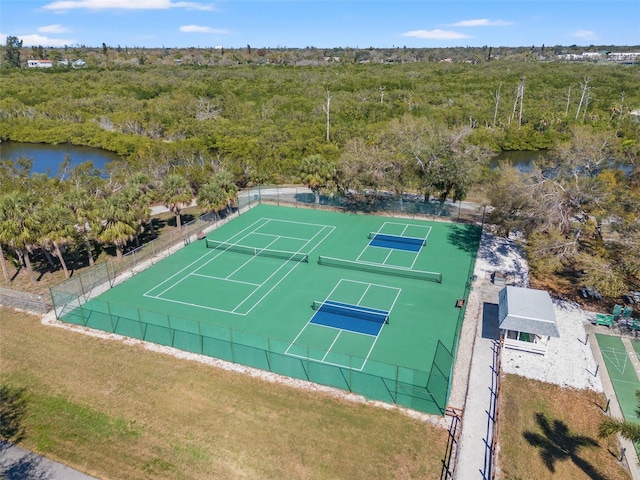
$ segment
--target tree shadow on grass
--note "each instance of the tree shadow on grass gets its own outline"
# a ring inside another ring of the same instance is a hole
[[[544,414],[536,412],[535,419],[543,433],[528,431],[524,432],[523,436],[529,444],[539,450],[541,458],[550,472],[555,473],[555,466],[557,462],[569,460],[580,469],[592,480],[606,480],[606,477],[599,473],[595,467],[581,457],[579,450],[583,448],[599,447],[599,443],[591,437],[576,435],[572,433],[564,422],[555,419],[551,424]]]
[[[23,424],[23,419],[26,414],[27,408],[27,402],[24,388],[15,388],[8,385],[0,385],[0,453],[8,446],[7,442],[14,443],[20,442],[24,437],[25,432]]]

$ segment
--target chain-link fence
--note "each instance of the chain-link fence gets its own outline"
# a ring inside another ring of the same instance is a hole
[[[252,367],[357,393],[369,398],[400,405],[428,413],[445,413],[465,308],[460,308],[452,349],[439,342],[429,372],[379,363],[373,371],[386,373],[374,375],[349,368],[320,363],[314,360],[319,355],[309,346],[306,353],[295,357],[277,352],[286,350],[287,345],[278,340],[207,323],[192,321],[155,312],[119,305],[94,298],[101,293],[166,257],[204,232],[232,218],[219,219],[211,213],[184,225],[181,231],[173,231],[130,252],[121,259],[100,264],[50,289],[57,318],[64,317],[65,321],[209,356]],[[484,207],[469,203],[425,202],[423,198],[410,195],[399,197],[384,194],[322,195],[303,187],[260,186],[241,192],[237,198],[237,214],[260,203],[416,218],[482,223],[484,219]],[[353,365],[361,365],[363,360],[353,357]],[[465,300],[468,296],[470,284],[466,285]],[[92,298],[91,305],[84,305]]]
[[[423,196],[412,194],[394,195],[387,192],[355,192],[344,195],[336,193],[329,195],[321,193],[317,194],[305,187],[265,186],[258,186],[242,192],[238,196],[238,204],[241,211],[245,208],[261,203],[297,206],[311,208],[358,213],[363,213],[435,220],[449,220],[459,222],[482,223],[484,215],[484,206],[468,202],[442,202],[435,200],[425,201]]]
[[[0,305],[2,305],[27,311],[37,313],[46,313],[49,308],[43,296],[31,293],[0,287]]]
[[[415,410],[433,414],[444,414],[452,370],[453,354],[439,342],[430,372],[378,362],[368,358],[366,362],[369,373],[347,366],[339,366],[318,361],[326,352],[317,348],[298,344],[295,356],[284,354],[290,345],[290,341],[284,341],[198,320],[190,320],[160,312],[123,305],[97,298],[67,313],[63,321],[80,325],[212,357],[247,366],[356,393],[371,399],[404,406]],[[365,364],[365,359],[345,353],[346,365],[358,366]]]
[[[57,318],[60,318],[105,291],[165,258],[184,245],[197,238],[203,233],[228,221],[237,213],[233,213],[223,218],[214,213],[209,213],[183,225],[180,230],[172,230],[145,244],[128,252],[119,259],[111,259],[81,272],[55,286],[50,288],[51,297]]]

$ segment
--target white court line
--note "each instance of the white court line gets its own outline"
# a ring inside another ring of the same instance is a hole
[[[301,262],[294,262],[295,264],[292,269],[288,272],[270,289],[246,312],[248,313],[250,312],[284,280]],[[317,247],[321,245],[331,233],[335,230],[336,226],[328,226],[324,225],[326,226],[322,226],[321,230],[316,233],[307,243],[310,243],[316,236],[320,235],[325,228],[330,228],[329,232],[325,234],[323,238],[308,252],[309,254],[314,251]],[[301,249],[297,250],[300,251]]]
[[[612,365],[620,374],[624,375],[626,368],[627,363],[629,360],[628,355],[626,350],[622,351],[609,346],[609,348],[605,347],[603,350],[601,347],[601,353],[606,356]],[[620,362],[620,357],[625,361]]]
[[[359,300],[357,305],[361,305],[360,304],[368,291],[371,287],[371,285],[367,285],[367,286],[364,291]]]
[[[240,271],[240,270],[253,261],[257,258],[257,254],[256,256],[251,256],[243,263],[237,268],[229,274],[226,278],[229,278]],[[268,246],[262,248],[267,248],[276,242],[277,242],[277,238],[273,240],[267,245]],[[268,280],[273,274],[265,280],[262,284]]]
[[[223,254],[226,250],[212,250],[205,253],[195,260],[158,284],[146,292],[143,296],[173,303],[185,305],[242,316],[246,316],[290,273],[302,262],[296,262],[293,268],[279,281],[245,313],[239,313],[236,311],[239,305],[232,310],[228,310],[165,298],[161,296],[169,290],[177,285],[191,275],[207,278],[219,279],[220,278],[197,273],[197,272],[219,256]],[[294,222],[276,219],[264,218],[260,218],[255,221],[226,240],[231,244],[231,240],[237,239],[236,243],[255,233],[261,227],[272,221],[303,225],[310,225],[322,228],[311,238],[307,240],[307,244],[311,242],[316,237],[326,229],[329,229],[320,242],[311,251],[315,250],[335,229],[335,226],[313,224],[302,222]],[[159,295],[152,295],[149,293],[171,280],[202,260],[204,258],[213,254],[213,257],[158,294]],[[239,281],[228,278],[221,279],[229,282],[242,283],[256,287],[252,293],[245,298],[241,304],[245,302],[275,274],[282,268],[287,265],[287,261],[267,279],[261,284],[257,284]],[[245,264],[254,259],[252,256]],[[277,241],[276,237],[273,242]]]
[[[295,221],[280,219],[276,219],[268,218],[268,220],[273,220],[277,222],[288,223],[302,225],[306,225],[318,227],[331,227],[331,226],[324,224],[319,224],[304,222]]]
[[[232,314],[240,316],[246,316],[246,314],[238,313],[228,310],[218,308],[214,307],[210,307],[198,304],[176,300],[165,298],[153,297],[149,298],[156,298],[156,299],[172,303],[174,303],[194,307],[208,310]]]
[[[253,232],[254,234],[264,236],[271,237],[275,237],[278,239],[287,239],[299,241],[308,241],[308,239],[304,238],[293,237],[282,235],[278,235],[274,234],[257,232]]]
[[[413,269],[422,250],[424,245],[421,246],[418,252],[415,252],[414,259],[409,267],[401,267],[391,264],[386,264],[395,249],[386,247],[370,246],[371,240],[370,240],[357,257],[355,261],[375,265],[389,265],[398,268],[403,268],[409,270]],[[369,248],[376,248],[389,250],[388,254],[382,262],[363,261],[359,259],[361,258]],[[392,222],[384,222],[375,233],[385,235],[385,233],[381,231],[386,225],[392,225],[404,227],[400,236],[401,236],[411,227],[415,227],[423,229],[427,229],[427,234],[424,238],[424,243],[425,245],[432,228],[431,226],[424,226],[404,223]],[[413,238],[423,238],[421,237],[410,237]],[[392,233],[387,235],[393,235]]]
[[[331,351],[331,350],[337,341],[340,336],[342,332],[342,330],[340,330],[327,350],[323,358],[322,357],[322,362],[324,362],[326,358],[329,354]]]
[[[229,282],[243,284],[253,286],[261,286],[261,284],[254,283],[250,282],[235,280],[222,277],[218,277],[216,276],[194,273],[190,275],[193,276],[197,276],[209,279],[216,280],[228,281]]]
[[[317,324],[313,324],[317,327],[320,327],[338,331],[338,333],[329,347],[321,360],[310,358],[290,352],[298,339],[311,323],[316,314],[315,312],[285,350],[285,354],[293,357],[343,368],[348,368],[355,371],[362,371],[366,365],[380,334],[386,325],[382,324],[380,329],[376,335],[353,331],[325,325]],[[326,359],[341,333],[346,331],[352,334],[375,338],[360,368],[355,368],[349,365],[340,364],[326,361]],[[365,291],[358,301],[358,306],[366,294],[369,288],[374,287],[378,287],[397,291],[391,306],[388,311],[392,311],[397,301],[402,290],[400,288],[341,278],[325,299],[325,301],[329,299],[339,286],[344,282],[366,285]]]
[[[360,371],[362,371],[366,365],[375,345],[376,344],[380,334],[382,331],[385,325],[383,323],[382,327],[379,332],[376,336],[365,358],[361,368],[360,367]]]
[[[365,285],[369,285],[378,287],[385,288],[398,291],[399,293],[402,289],[401,288],[385,285],[361,281],[348,279],[347,278],[343,278],[337,283],[339,284],[342,282],[356,283]],[[337,288],[337,286],[333,289]]]
[[[160,296],[168,290],[166,289],[158,295],[150,295],[151,292],[172,279],[203,259],[211,254],[215,254],[209,261],[205,262],[202,266],[191,272],[187,276],[195,272],[212,261],[224,252],[222,251],[211,250],[210,252],[206,252],[198,258],[172,275],[143,294],[143,296],[153,298],[160,299]],[[264,219],[259,219],[248,226],[231,237],[233,238],[239,235],[263,220]],[[168,288],[170,289],[185,278],[185,277]]]

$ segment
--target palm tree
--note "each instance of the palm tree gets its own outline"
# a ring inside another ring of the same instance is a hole
[[[54,253],[61,263],[66,279],[70,276],[67,266],[62,253],[62,247],[72,243],[77,234],[74,224],[73,212],[70,209],[63,207],[59,201],[54,201],[48,206],[40,209],[37,213],[37,220],[40,226],[40,232],[39,236],[41,245],[47,250],[53,249]]]
[[[96,202],[93,197],[88,191],[75,188],[69,191],[65,196],[63,201],[74,217],[74,224],[76,229],[80,235],[86,248],[89,263],[90,267],[94,265],[94,259],[92,254],[91,235],[99,230],[98,214],[98,210]]]
[[[598,429],[598,437],[603,438],[616,434],[620,434],[622,437],[635,443],[640,442],[640,423],[632,422],[625,420],[620,420],[609,417],[601,422]],[[635,392],[637,403],[636,414],[640,419],[640,389]]]
[[[150,176],[143,172],[137,172],[132,175],[129,181],[130,186],[135,187],[138,193],[136,204],[138,210],[137,214],[141,229],[143,223],[147,222],[152,235],[154,238],[156,236],[152,220],[151,219],[151,210],[150,206],[156,194],[155,187],[156,187],[155,183]]]
[[[315,203],[320,204],[320,191],[328,187],[335,178],[336,174],[336,166],[334,162],[330,162],[320,155],[309,155],[302,159],[301,168],[301,181],[311,189],[315,196]]]
[[[166,177],[161,188],[161,195],[164,201],[165,206],[176,215],[176,224],[179,230],[181,228],[181,223],[180,212],[183,207],[190,204],[193,198],[193,193],[187,180],[182,176],[178,174],[171,174]]]
[[[122,256],[127,242],[133,238],[136,232],[137,221],[133,213],[125,201],[124,197],[114,194],[104,200],[100,206],[99,217],[101,220],[101,230],[97,236],[98,240],[104,243],[109,243],[115,245],[116,249],[116,255],[119,260]]]
[[[129,185],[118,192],[118,196],[121,194],[136,220],[137,225],[135,237],[136,239],[136,244],[139,245],[139,235],[144,232],[144,225],[147,223],[151,224],[151,210],[147,198],[137,185]]]
[[[35,284],[37,281],[34,274],[29,254],[32,249],[36,244],[37,238],[37,225],[34,214],[37,204],[35,197],[25,193],[15,191],[0,198],[0,242],[6,245],[16,253],[26,268],[31,281]]]
[[[218,219],[218,211],[219,211],[227,206],[227,196],[225,192],[218,183],[212,182],[214,183],[208,183],[203,186],[198,193],[197,200],[198,206],[199,206],[208,212],[214,212]]]
[[[221,168],[214,174],[212,183],[215,183],[224,193],[227,213],[229,213],[232,205],[236,199],[238,188],[235,182],[234,175],[230,172]]]

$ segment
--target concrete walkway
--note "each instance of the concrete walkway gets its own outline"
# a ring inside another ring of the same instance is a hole
[[[475,332],[466,396],[464,400],[464,411],[455,472],[455,478],[467,480],[480,479],[490,479],[492,475],[492,441],[494,433],[497,397],[498,367],[498,331],[497,316],[499,287],[494,286],[488,280],[482,279],[474,282],[474,289],[470,295],[470,303],[474,302],[475,310],[467,313],[476,316]]]
[[[0,478],[7,480],[96,480],[96,478],[85,474],[59,463],[37,454],[28,451],[16,446],[4,443],[0,443]]]

